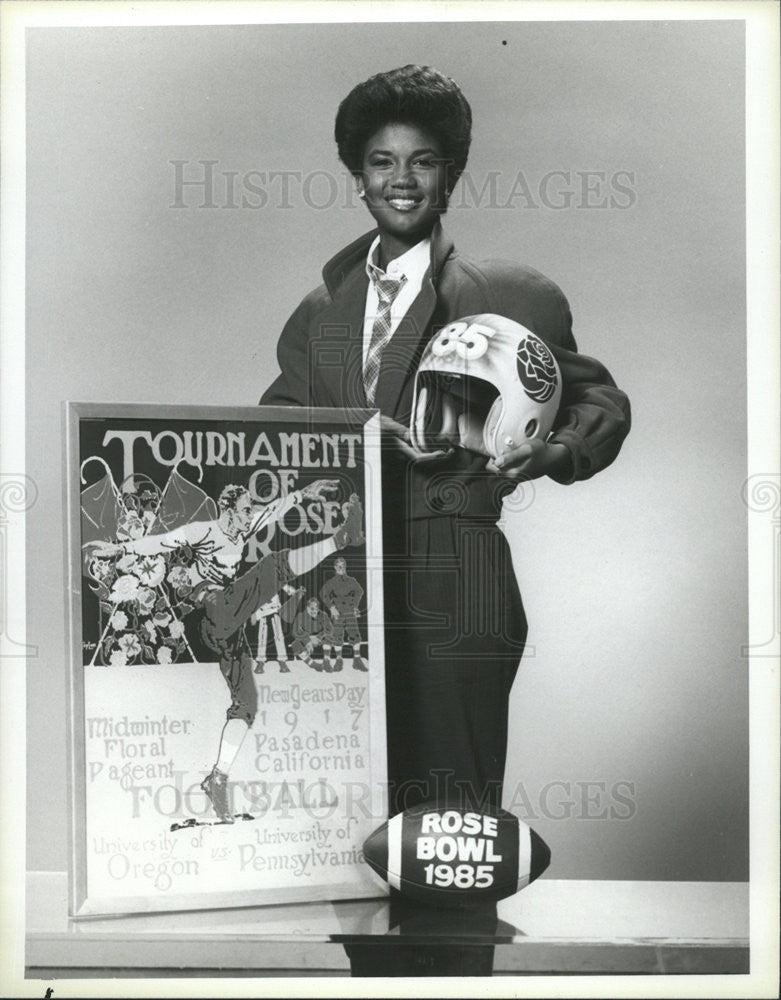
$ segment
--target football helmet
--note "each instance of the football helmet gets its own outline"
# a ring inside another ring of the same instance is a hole
[[[443,448],[459,446],[495,459],[532,438],[546,438],[552,428],[561,399],[562,381],[559,367],[552,353],[541,339],[517,322],[496,314],[479,314],[451,322],[435,335],[425,349],[416,373],[410,427],[411,444],[419,453],[431,456],[444,453]]]

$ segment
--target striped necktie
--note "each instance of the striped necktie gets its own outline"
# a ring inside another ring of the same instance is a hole
[[[373,324],[371,337],[364,366],[364,385],[367,398],[370,404],[374,403],[375,395],[379,376],[382,353],[391,336],[391,312],[392,304],[407,279],[404,275],[398,280],[378,276],[376,268],[371,275],[378,297],[378,313]]]

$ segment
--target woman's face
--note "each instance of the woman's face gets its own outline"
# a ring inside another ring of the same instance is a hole
[[[392,123],[383,127],[369,139],[364,152],[362,175],[356,181],[359,193],[365,196],[365,202],[381,233],[384,249],[392,251],[390,260],[429,235],[439,215],[445,210],[447,202],[446,167],[440,144],[431,133],[413,124]]]

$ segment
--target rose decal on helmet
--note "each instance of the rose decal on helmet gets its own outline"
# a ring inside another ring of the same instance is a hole
[[[557,375],[555,362],[553,356],[543,342],[537,338],[525,337],[520,343],[517,353],[517,367],[521,383],[525,391],[530,398],[540,403],[545,402],[553,396],[557,385]]]

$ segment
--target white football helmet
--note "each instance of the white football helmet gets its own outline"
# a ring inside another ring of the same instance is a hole
[[[517,322],[495,314],[480,314],[452,322],[438,332],[425,349],[416,374],[410,427],[411,443],[420,454],[443,454],[443,446],[458,446],[495,458],[533,438],[546,438],[552,428],[561,399],[562,381],[559,367],[551,352],[541,339]]]

